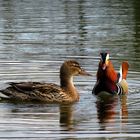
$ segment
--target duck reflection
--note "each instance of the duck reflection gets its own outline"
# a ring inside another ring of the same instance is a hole
[[[5,103],[6,103],[6,113],[4,114],[8,114],[8,117],[13,118],[17,118],[40,121],[41,119],[44,123],[44,124],[48,125],[49,121],[52,125],[53,128],[53,125],[56,126],[56,124],[54,124],[52,120],[58,120],[59,124],[63,131],[64,130],[73,130],[73,104],[59,104],[61,105],[56,104],[52,104],[36,103],[35,102],[31,103],[31,102],[29,103],[25,102],[21,103],[17,102],[7,102],[1,101]],[[58,113],[60,117],[58,119]]]
[[[113,120],[115,116],[116,113],[115,108],[117,104],[118,100],[119,99],[115,96],[111,96],[107,95],[109,96],[105,98],[98,98],[96,103],[97,111],[98,119],[100,124],[104,124],[109,122]],[[105,125],[100,125],[103,126]],[[106,128],[101,128],[104,129]]]
[[[108,95],[105,97],[101,97],[97,98],[96,104],[97,110],[97,115],[101,129],[101,130],[105,130],[108,125],[111,124],[115,123],[115,118],[117,113],[116,108],[119,102],[118,102],[120,98],[120,103],[121,111],[120,115],[121,114],[120,118],[121,116],[121,123],[126,123],[128,115],[126,100],[127,102],[127,96],[114,96]]]
[[[121,107],[121,121],[123,124],[127,123],[128,119],[128,115],[127,102],[127,95],[122,95],[121,97],[120,95]]]
[[[66,129],[67,130],[73,130],[73,108],[72,104],[70,104],[62,105],[64,104],[60,105],[59,110],[60,108],[60,126]]]

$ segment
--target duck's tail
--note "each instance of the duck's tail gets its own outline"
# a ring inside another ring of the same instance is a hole
[[[128,93],[128,85],[126,81],[128,71],[129,65],[127,61],[123,61],[121,67],[120,65],[119,78],[118,84],[122,89],[123,94],[124,93]]]
[[[126,80],[128,71],[129,65],[127,61],[123,61],[125,62],[122,62],[122,78]]]
[[[129,65],[127,61],[123,61],[121,67],[120,65],[119,78],[119,82],[121,82],[124,78],[126,81],[128,71]]]
[[[0,99],[9,99],[9,96],[6,95],[3,90],[0,90]]]

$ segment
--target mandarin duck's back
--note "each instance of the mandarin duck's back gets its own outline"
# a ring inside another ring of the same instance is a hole
[[[128,86],[126,80],[129,64],[128,66],[128,62],[124,61],[121,66],[120,71],[119,73],[116,72],[114,68],[112,63],[109,58],[109,54],[107,53],[101,53],[100,56],[101,56],[100,61],[98,66],[97,75],[97,80],[92,92],[93,92],[93,94],[97,95],[101,92],[106,92],[114,95],[115,94],[120,94],[127,93],[128,91]]]

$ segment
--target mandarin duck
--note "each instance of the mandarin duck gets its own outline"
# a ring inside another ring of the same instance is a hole
[[[127,61],[123,61],[120,67],[120,72],[118,73],[116,72],[110,59],[109,58],[109,53],[103,52],[104,53],[100,53],[101,58],[99,63],[96,78],[97,76],[97,80],[92,92],[93,94],[97,95],[102,92],[102,94],[105,93],[113,95],[126,94],[128,91],[128,85],[126,81],[129,65]]]
[[[76,89],[73,82],[73,76],[81,75],[90,76],[90,74],[88,73],[83,69],[81,67],[78,62],[77,62],[74,60],[68,60],[63,63],[60,69],[60,86],[55,84],[49,83],[31,82],[25,82],[13,83],[15,82],[9,83],[10,86],[5,89],[0,91],[1,93],[1,98],[3,98],[16,101],[40,101],[48,103],[70,103],[75,102],[79,100],[79,94]]]

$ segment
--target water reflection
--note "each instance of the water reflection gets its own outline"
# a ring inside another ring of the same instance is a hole
[[[97,113],[101,129],[101,130],[105,130],[106,129],[106,125],[110,122],[112,123],[114,121],[116,113],[116,109],[115,108],[118,102],[118,98],[117,97],[107,96],[109,97],[104,99],[102,98],[98,98],[96,104],[97,109]]]
[[[129,95],[123,95],[120,97],[120,101],[121,107],[120,105],[121,109],[121,115],[120,113],[121,117],[121,123],[125,123],[124,124],[128,122],[128,113],[127,100],[127,96]]]
[[[61,105],[59,106],[60,116],[60,126],[64,128],[63,129],[69,130],[73,130],[73,108],[72,104],[68,104],[70,105]]]
[[[74,125],[73,114],[74,104],[49,104],[33,102],[22,102],[22,103],[14,101],[5,101],[1,100],[0,102],[1,104],[5,104],[8,106],[5,106],[5,111],[3,115],[7,114],[9,115],[4,117],[8,118],[18,118],[31,120],[29,119],[35,119],[42,120],[44,122],[49,123],[50,119],[50,118],[55,120],[59,120],[60,128],[61,126],[62,130],[73,130],[73,123]],[[54,127],[56,125],[54,121]]]
[[[58,73],[60,64],[67,59],[77,59],[87,70],[92,71],[94,76],[97,69],[97,58],[100,50],[109,50],[114,63],[114,68],[119,68],[120,62],[127,59],[130,64],[130,70],[128,74],[128,83],[131,89],[137,90],[137,92],[129,90],[128,97],[123,96],[118,99],[113,99],[109,101],[109,103],[98,101],[96,102],[96,106],[92,104],[96,99],[91,95],[91,91],[95,82],[95,76],[91,79],[80,78],[74,80],[81,97],[79,103],[74,106],[76,111],[74,111],[73,106],[62,106],[35,104],[22,104],[0,103],[0,136],[23,137],[39,137],[62,138],[68,137],[68,132],[72,133],[71,137],[81,138],[98,139],[107,139],[113,137],[110,139],[119,139],[121,135],[117,133],[121,131],[122,139],[131,139],[132,136],[139,140],[140,124],[139,110],[140,92],[139,87],[140,83],[139,78],[140,72],[140,46],[140,0],[135,0],[131,1],[125,0],[116,0],[112,1],[100,0],[59,0],[55,1],[49,0],[31,0],[27,2],[26,0],[0,0],[0,56],[0,87],[4,88],[2,83],[14,81],[46,81],[59,83]],[[111,126],[112,131],[109,131],[108,136],[100,133],[106,133],[106,130],[110,130],[108,126]],[[115,128],[116,132],[114,135],[110,135]],[[119,127],[125,126],[125,130],[123,130]],[[99,128],[103,130],[98,132]]]
[[[100,130],[105,130],[109,128],[109,125],[111,125],[111,126],[116,123],[116,115],[118,114],[117,110],[116,106],[117,108],[118,103],[120,103],[120,108],[119,110],[121,110],[119,114],[120,114],[121,122],[123,124],[127,123],[128,116],[127,105],[127,96],[123,96],[119,97],[117,96],[113,96],[107,95],[107,97],[103,98],[98,98],[96,102],[97,112],[99,122],[100,126]],[[120,102],[119,101],[120,99]]]

